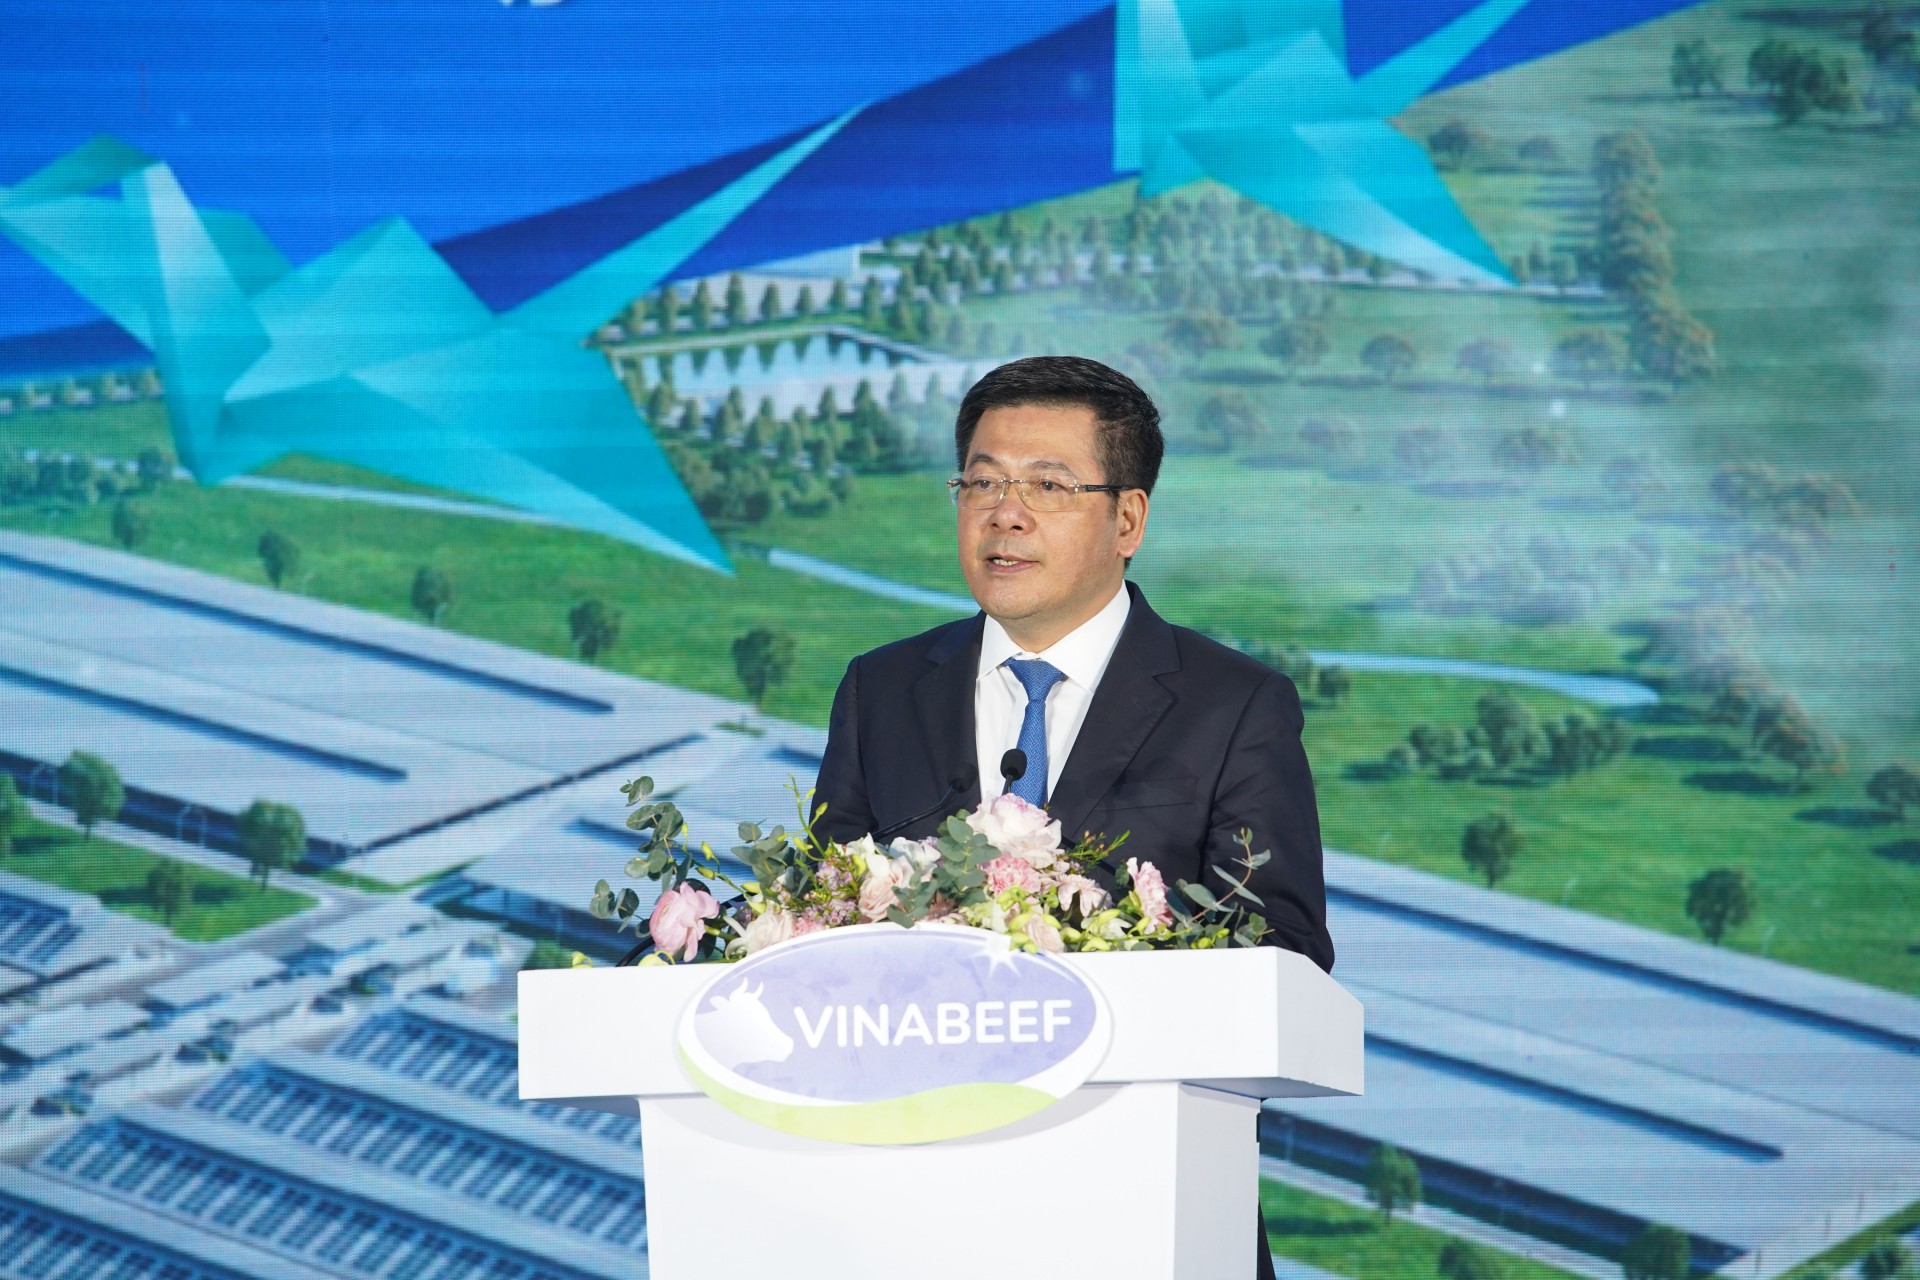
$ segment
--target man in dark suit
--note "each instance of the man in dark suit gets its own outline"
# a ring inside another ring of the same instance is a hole
[[[982,613],[854,658],[836,694],[815,800],[827,806],[816,832],[842,842],[874,831],[919,838],[1002,782],[999,763],[1009,747],[1024,751],[1028,767],[1007,789],[1048,807],[1069,842],[1083,833],[1129,834],[1126,852],[1157,864],[1169,883],[1181,879],[1218,889],[1242,851],[1232,838],[1243,827],[1272,856],[1249,885],[1273,930],[1270,940],[1331,968],[1318,822],[1297,690],[1286,675],[1156,615],[1124,571],[1141,544],[1164,447],[1156,408],[1133,381],[1096,361],[1042,356],[995,368],[966,393],[956,423],[958,546],[963,574]],[[1258,1253],[1261,1277],[1273,1275],[1263,1229]]]

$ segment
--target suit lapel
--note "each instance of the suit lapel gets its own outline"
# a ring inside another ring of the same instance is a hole
[[[953,626],[926,654],[933,666],[915,684],[913,694],[930,772],[928,780],[930,798],[944,792],[955,773],[976,758],[975,689],[984,615],[976,615],[973,619]],[[954,809],[976,807],[982,794],[978,779],[972,787],[954,800]]]
[[[1082,826],[1095,804],[1108,793],[1175,700],[1156,677],[1180,668],[1172,627],[1152,611],[1135,585],[1126,584],[1132,598],[1128,620],[1092,700],[1047,809],[1062,823],[1063,840],[1070,844],[1082,835]]]

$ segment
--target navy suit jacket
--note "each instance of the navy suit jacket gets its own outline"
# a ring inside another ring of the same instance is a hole
[[[1156,863],[1169,884],[1180,878],[1216,890],[1241,851],[1232,838],[1241,827],[1253,830],[1253,850],[1273,853],[1250,884],[1275,932],[1269,940],[1304,954],[1330,971],[1335,951],[1326,927],[1321,844],[1313,784],[1301,740],[1303,717],[1298,692],[1287,675],[1158,616],[1131,582],[1131,611],[1048,805],[1069,843],[1085,833],[1129,836],[1120,853]],[[976,756],[974,700],[984,615],[977,615],[865,653],[851,662],[836,695],[814,802],[828,805],[815,832],[844,842],[892,825],[937,803]],[[915,838],[931,835],[951,812],[976,806],[982,794],[978,782],[935,813],[894,833]]]

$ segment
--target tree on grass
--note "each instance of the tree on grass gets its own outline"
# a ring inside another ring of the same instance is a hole
[[[1651,143],[1638,130],[1627,130],[1603,135],[1594,142],[1591,155],[1591,173],[1597,184],[1605,191],[1614,191],[1632,185],[1651,187],[1657,184],[1662,175]]]
[[[715,307],[708,281],[703,279],[697,284],[690,308],[692,325],[695,332],[704,333],[711,330],[715,314]]]
[[[1747,74],[1749,83],[1769,95],[1777,118],[1784,125],[1795,124],[1817,109],[1845,115],[1859,106],[1859,95],[1851,83],[1851,71],[1844,56],[1771,37],[1756,47],[1749,56]]]
[[[1518,158],[1525,164],[1537,170],[1549,171],[1559,169],[1564,162],[1560,148],[1554,139],[1545,135],[1538,135],[1522,142],[1517,151]]]
[[[13,778],[6,774],[0,774],[0,859],[11,854],[14,840],[24,832],[30,814],[25,800],[20,794]]]
[[[1505,1268],[1499,1256],[1492,1249],[1461,1239],[1451,1237],[1441,1249],[1437,1259],[1437,1273],[1445,1280],[1504,1280]]]
[[[1469,824],[1463,832],[1461,854],[1468,867],[1485,878],[1490,889],[1510,873],[1523,847],[1523,839],[1513,819],[1504,813],[1489,813]]]
[[[678,290],[674,285],[669,284],[662,288],[656,298],[655,317],[659,335],[663,337],[670,337],[677,332],[680,301]]]
[[[1573,464],[1579,461],[1578,451],[1569,436],[1562,430],[1528,426],[1502,433],[1492,451],[1493,461],[1506,468],[1535,474],[1552,466]]]
[[[725,289],[724,300],[725,314],[729,329],[737,330],[746,326],[750,318],[749,305],[743,278],[739,272],[729,274]]]
[[[1758,887],[1747,869],[1721,867],[1710,870],[1690,883],[1685,904],[1685,912],[1711,943],[1717,946],[1728,931],[1738,928],[1750,919],[1758,904]]]
[[[75,750],[62,765],[59,776],[61,797],[65,806],[72,811],[86,838],[90,840],[93,828],[101,822],[111,822],[118,817],[125,800],[123,784],[114,766],[97,755]]]
[[[1776,714],[1764,707],[1756,716],[1757,746],[1796,771],[1793,785],[1796,790],[1806,790],[1809,772],[1844,772],[1844,749],[1841,743],[1818,729],[1797,709],[1791,714]]]
[[[148,873],[145,880],[145,892],[148,903],[160,912],[164,922],[171,928],[178,913],[186,904],[189,894],[189,883],[184,865],[174,859],[162,859]]]
[[[441,570],[423,566],[417,570],[410,593],[411,605],[436,627],[454,600],[454,590],[451,578]]]
[[[1450,459],[1452,455],[1452,448],[1446,436],[1437,428],[1417,427],[1404,429],[1396,433],[1393,444],[1393,455],[1396,463],[1404,472],[1417,477],[1426,475]]]
[[[1428,137],[1428,147],[1436,159],[1455,167],[1463,165],[1470,155],[1486,146],[1487,140],[1483,132],[1460,120],[1453,120],[1444,124]]]
[[[1417,1163],[1411,1157],[1388,1144],[1380,1144],[1373,1152],[1365,1171],[1364,1183],[1368,1197],[1380,1211],[1384,1223],[1390,1227],[1394,1213],[1410,1209],[1420,1203],[1424,1192]]]
[[[1628,350],[1634,362],[1651,376],[1663,379],[1677,388],[1684,383],[1710,377],[1717,371],[1718,362],[1713,331],[1709,327],[1671,303],[1657,301],[1635,308],[1628,330]]]
[[[1484,694],[1476,701],[1476,723],[1495,762],[1500,768],[1511,768],[1542,752],[1545,747],[1544,737],[1530,708],[1507,689],[1495,689]]]
[[[1213,311],[1199,310],[1177,316],[1167,325],[1164,336],[1168,343],[1196,360],[1201,358],[1210,351],[1235,347],[1239,341],[1237,327],[1233,321]]]
[[[110,527],[113,538],[124,550],[131,551],[146,540],[151,532],[152,522],[144,506],[123,498],[115,503],[111,517]]]
[[[294,866],[306,849],[306,830],[301,813],[294,806],[257,799],[236,817],[236,825],[242,854],[252,866],[262,892],[268,888],[272,872]]]
[[[1584,329],[1569,335],[1556,344],[1550,357],[1549,367],[1556,376],[1579,382],[1584,389],[1590,389],[1596,380],[1617,374],[1625,363],[1627,352],[1620,339],[1611,332],[1598,329]]]
[[[276,531],[270,530],[262,534],[257,545],[257,552],[266,576],[274,587],[279,588],[289,579],[297,575],[301,561],[301,551],[297,543]]]
[[[1352,678],[1350,673],[1345,667],[1338,665],[1329,665],[1319,669],[1317,683],[1318,693],[1321,698],[1337,706],[1345,701],[1352,691]]]
[[[1369,340],[1360,354],[1361,364],[1389,383],[1418,366],[1418,351],[1405,338],[1392,334],[1381,334]]]
[[[568,624],[573,643],[582,658],[593,663],[600,654],[607,651],[618,641],[622,623],[622,612],[616,609],[610,609],[599,599],[591,599],[576,605],[568,612]]]
[[[1904,1280],[1916,1274],[1914,1253],[1906,1244],[1897,1238],[1888,1237],[1876,1242],[1860,1259],[1860,1272],[1863,1280]]]
[[[733,640],[731,650],[737,676],[757,708],[763,708],[767,694],[786,680],[792,668],[796,654],[796,642],[790,634],[771,627],[757,626]]]
[[[155,446],[148,446],[140,451],[136,461],[136,471],[140,487],[149,493],[173,478],[175,462],[173,457],[164,450]]]
[[[1230,451],[1238,444],[1250,443],[1265,430],[1265,421],[1247,398],[1236,391],[1212,394],[1201,406],[1196,417],[1196,424],[1208,439],[1218,439],[1223,451]]]
[[[1676,43],[1673,49],[1670,70],[1670,82],[1676,91],[1696,98],[1707,92],[1720,93],[1724,91],[1725,57],[1704,39],[1696,38]]]
[[[1628,1243],[1620,1258],[1625,1280],[1687,1280],[1690,1271],[1691,1257],[1690,1243],[1686,1234],[1676,1228],[1662,1224],[1650,1224]]]
[[[1504,340],[1495,338],[1482,338],[1468,343],[1461,348],[1456,359],[1456,367],[1461,370],[1480,374],[1488,384],[1510,373],[1516,364],[1512,346]]]
[[[1345,457],[1352,453],[1358,442],[1357,433],[1351,424],[1339,418],[1313,418],[1305,421],[1298,432],[1301,442],[1321,454],[1330,461]]]
[[[1904,822],[1908,805],[1920,805],[1920,769],[1909,763],[1893,763],[1875,772],[1865,785],[1866,794],[1877,803],[1893,811],[1899,820]],[[4,792],[0,792],[0,800],[4,800]]]
[[[1312,320],[1290,320],[1276,325],[1260,341],[1260,351],[1279,360],[1296,374],[1308,367],[1319,363],[1330,351],[1330,342],[1323,326]]]

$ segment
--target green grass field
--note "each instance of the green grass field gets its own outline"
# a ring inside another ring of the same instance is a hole
[[[160,912],[146,899],[146,878],[156,865],[173,860],[96,835],[89,841],[73,828],[30,820],[24,833],[15,837],[13,852],[0,861],[0,869],[77,892],[94,895],[112,910],[164,924]],[[312,896],[273,885],[262,891],[255,882],[190,863],[181,863],[187,874],[188,898],[171,926],[176,936],[191,942],[216,942],[297,913],[317,904]]]
[[[1454,1236],[1401,1218],[1385,1227],[1376,1213],[1273,1180],[1263,1178],[1259,1196],[1272,1252],[1356,1280],[1436,1280],[1439,1252]],[[1491,1249],[1501,1263],[1506,1280],[1566,1280],[1571,1274],[1540,1261]]]

